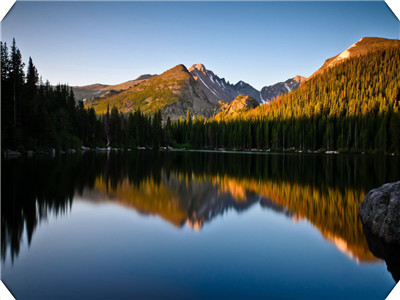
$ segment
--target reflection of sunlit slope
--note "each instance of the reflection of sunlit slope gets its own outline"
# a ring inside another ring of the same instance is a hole
[[[103,196],[123,205],[130,206],[143,213],[158,215],[169,222],[177,226],[182,226],[185,222],[195,230],[200,230],[204,223],[209,221],[233,207],[237,211],[245,210],[260,199],[268,206],[268,201],[282,207],[280,211],[295,219],[305,218],[315,226],[322,234],[324,238],[335,244],[338,249],[350,257],[358,261],[365,262],[378,260],[370,253],[364,234],[361,223],[358,218],[358,207],[365,193],[364,191],[355,189],[340,189],[336,187],[316,187],[309,185],[260,179],[243,178],[239,179],[225,175],[208,176],[203,174],[199,175],[183,175],[179,173],[169,175],[168,180],[164,173],[158,185],[153,179],[145,179],[135,186],[126,179],[122,180],[114,187],[104,181],[101,176],[96,179],[94,189],[100,192]]]
[[[318,189],[308,185],[300,185],[295,183],[283,182],[278,182],[250,179],[237,179],[226,176],[215,176],[213,181],[218,184],[223,192],[230,191],[232,195],[238,195],[240,200],[244,200],[242,191],[250,191],[271,199],[276,203],[286,207],[296,213],[296,218],[306,218],[321,232],[326,239],[332,242],[343,252],[348,256],[364,262],[377,260],[369,250],[365,237],[363,233],[362,225],[358,218],[358,207],[366,192],[360,190],[348,189],[342,190],[338,188],[328,187]]]
[[[105,182],[101,176],[96,178],[94,189],[102,193],[114,201],[127,206],[133,206],[138,212],[156,214],[177,226],[182,226],[186,220],[186,213],[180,205],[178,197],[174,191],[161,184],[157,185],[151,178],[143,181],[137,186],[133,185],[126,179],[118,183],[116,187],[112,188],[110,184]]]
[[[213,178],[213,183],[219,186],[219,192],[222,193],[229,193],[238,201],[246,201],[247,199],[246,188],[248,188],[240,184],[235,180],[228,179],[226,176],[215,176],[217,177]]]

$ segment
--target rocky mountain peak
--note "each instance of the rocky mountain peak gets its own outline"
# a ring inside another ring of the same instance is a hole
[[[309,78],[311,78],[318,74],[322,74],[326,70],[339,64],[351,58],[364,55],[371,52],[386,49],[392,47],[400,47],[400,41],[397,39],[389,39],[374,37],[365,37],[361,39],[361,40],[347,48],[346,50],[337,55],[326,60],[324,64]]]
[[[189,72],[196,70],[200,71],[204,73],[206,73],[207,69],[206,68],[203,64],[196,64],[192,65],[189,69],[188,68]]]
[[[306,81],[307,79],[307,77],[299,76],[301,75],[297,75],[292,79],[298,83],[300,83],[300,84]]]

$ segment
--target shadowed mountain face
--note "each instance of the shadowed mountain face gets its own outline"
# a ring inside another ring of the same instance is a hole
[[[333,57],[326,60],[322,67],[317,70],[310,78],[311,78],[318,74],[322,74],[324,72],[328,69],[341,63],[349,59],[359,56],[365,55],[370,52],[387,49],[391,47],[400,47],[400,41],[397,39],[393,39],[395,40],[390,39],[371,37],[365,37],[356,43],[351,46],[341,53]]]
[[[307,79],[306,77],[298,76],[298,75],[293,78],[289,79],[284,82],[280,82],[270,86],[266,86],[262,88],[260,93],[263,102],[268,102],[281,95],[297,90]]]
[[[260,105],[262,102],[260,91],[259,91],[253,87],[249,84],[243,81],[240,81],[234,85],[235,89],[237,90],[240,95],[245,95],[251,97],[256,100]]]
[[[191,73],[193,77],[200,85],[202,90],[207,96],[210,101],[218,106],[219,101],[231,102],[235,97],[239,95],[238,91],[228,82],[227,83],[223,77],[222,79],[217,76],[211,71],[206,69],[204,65],[200,64],[196,64],[189,68],[189,72]]]
[[[251,97],[258,101],[258,103],[261,103],[260,92],[247,83],[240,81],[234,85],[226,82],[224,78],[220,78],[211,71],[206,69],[206,67],[202,64],[196,64],[189,68],[189,70],[193,77],[202,84],[202,89],[212,103],[218,104],[220,100],[221,101],[230,102],[234,100],[238,95],[246,95]]]
[[[41,158],[6,160],[2,162],[2,183],[2,255],[4,259],[9,250],[12,257],[18,255],[22,238],[26,233],[29,244],[34,238],[35,228],[50,215],[67,215],[76,197],[89,202],[112,202],[135,210],[144,216],[155,215],[178,228],[188,226],[198,231],[207,223],[213,222],[215,218],[231,210],[244,213],[251,207],[257,205],[284,215],[294,221],[308,220],[330,242],[349,257],[360,262],[367,262],[376,260],[369,250],[357,212],[359,205],[367,191],[383,182],[392,181],[399,176],[398,157],[384,157],[346,156],[334,157],[322,155],[260,155],[189,152],[164,152],[155,154],[143,152],[101,154],[89,153],[82,155],[63,156],[52,159],[45,157]]]

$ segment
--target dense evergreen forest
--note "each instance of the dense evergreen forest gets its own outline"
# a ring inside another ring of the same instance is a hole
[[[186,124],[177,124],[173,135],[180,142],[188,142],[197,148],[202,145],[208,145],[214,148],[291,150],[332,150],[361,152],[400,153],[400,49],[396,47],[381,51],[372,52],[366,55],[350,59],[312,78],[296,91],[279,97],[270,103],[228,119],[221,119],[218,115],[203,126],[202,121]]]
[[[164,120],[160,111],[150,115],[137,111],[125,114],[120,113],[116,107],[109,107],[104,115],[96,115],[93,108],[86,109],[82,102],[76,103],[72,90],[66,85],[59,84],[53,87],[49,82],[43,83],[30,57],[25,74],[21,53],[14,39],[9,52],[6,43],[1,43],[2,149],[45,151],[51,147],[59,151],[78,148],[83,145],[89,147],[101,147],[136,148],[140,146],[155,149],[165,146],[205,149],[219,148],[241,150],[257,149],[262,150],[299,150],[303,151],[330,150],[362,152],[400,153],[400,48],[391,48],[350,59],[312,78],[296,91],[279,97],[273,101],[250,111],[241,113],[230,118],[222,118],[217,115],[207,120],[187,111],[187,117],[172,122],[170,119]]]
[[[103,147],[110,145],[117,147],[133,147],[140,145],[156,148],[160,145],[162,136],[161,113],[156,113],[152,116],[143,115],[140,111],[126,115],[120,114],[116,108],[108,109],[106,115],[96,116],[94,109],[86,109],[82,102],[76,103],[72,89],[66,85],[60,84],[53,86],[48,82],[43,83],[30,57],[25,76],[21,53],[14,40],[9,53],[7,43],[1,43],[1,114],[2,120],[1,141],[3,150],[9,149],[23,151],[27,150],[44,151],[54,147],[57,151],[80,148],[83,144],[88,147]]]
[[[269,105],[262,106],[253,112],[247,113],[246,118],[260,123],[264,121],[264,130],[267,134],[259,136],[258,141],[264,142],[267,147],[276,148],[317,149],[322,148],[344,150],[373,150],[383,152],[400,152],[400,146],[400,48],[396,47],[350,59],[314,77],[301,88],[295,92],[284,95]],[[258,128],[251,128],[256,132]]]

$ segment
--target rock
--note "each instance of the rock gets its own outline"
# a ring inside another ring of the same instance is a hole
[[[389,244],[400,244],[400,181],[397,182],[385,184],[378,188],[372,190],[366,195],[359,208],[359,214],[364,225],[369,228],[372,234],[379,237],[385,242]]]
[[[221,103],[221,108],[220,106],[221,112],[217,114],[216,118],[221,119],[223,119],[227,117],[233,117],[240,113],[241,112],[248,111],[258,106],[259,104],[256,100],[251,97],[244,95],[238,95],[232,102],[228,103]]]
[[[400,249],[400,245],[393,244],[389,244],[385,243],[382,239],[372,234],[370,229],[365,225],[363,223],[363,230],[366,237],[367,242],[369,249],[373,255],[381,259],[385,260],[387,267],[388,271],[392,274],[393,279],[398,283],[400,280],[400,255],[399,257]]]

